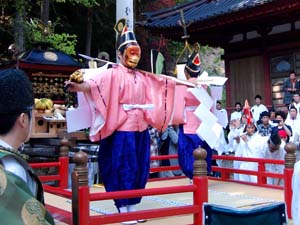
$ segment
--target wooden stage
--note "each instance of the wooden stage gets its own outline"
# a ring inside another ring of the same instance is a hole
[[[254,207],[274,202],[284,202],[284,191],[282,190],[266,188],[230,182],[224,182],[209,180],[209,188],[208,193],[209,203],[224,205],[233,207],[244,208]],[[179,194],[174,194],[143,197],[141,204],[137,205],[137,210],[167,207],[171,207],[183,205],[192,204],[192,193],[177,193]],[[144,225],[163,225],[170,224],[175,225],[192,224],[193,220],[193,215],[188,215],[184,216],[177,216],[159,219],[152,219],[147,221]],[[105,200],[107,201],[92,202],[90,207],[91,211],[91,214],[106,214],[118,212],[117,211],[112,200]],[[45,201],[47,204],[66,209],[71,211],[71,204],[70,200],[47,193],[45,193]],[[148,182],[147,187],[151,188],[156,187],[164,187],[182,185],[188,185],[190,181],[186,178],[183,179],[167,180],[162,181]],[[91,192],[103,192],[105,191],[103,187],[93,187]],[[59,221],[56,221],[58,225],[64,225],[66,224]],[[291,221],[288,225],[292,225]]]

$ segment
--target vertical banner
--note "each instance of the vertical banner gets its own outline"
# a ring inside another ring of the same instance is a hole
[[[128,30],[134,30],[134,23],[133,4],[133,0],[116,0],[116,22],[120,20],[119,19],[125,18],[127,20],[127,24]],[[119,62],[119,60],[116,53],[116,62]]]
[[[117,21],[122,18],[125,18],[127,21],[127,26],[129,30],[133,30],[134,28],[134,16],[133,11],[134,13],[133,4],[133,0],[116,0],[116,21]]]

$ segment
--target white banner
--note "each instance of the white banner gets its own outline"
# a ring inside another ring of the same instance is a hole
[[[127,24],[128,30],[134,30],[134,23],[133,4],[133,0],[117,0],[116,3],[116,21],[117,21],[122,18],[128,19],[127,20]]]

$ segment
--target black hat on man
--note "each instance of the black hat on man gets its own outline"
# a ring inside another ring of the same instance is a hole
[[[124,47],[128,44],[133,43],[138,44],[137,40],[136,39],[135,35],[133,31],[129,31],[127,26],[126,23],[127,22],[126,19],[120,19],[116,24],[114,28],[118,35],[117,39],[116,48],[117,50],[121,50],[122,52],[123,47]]]
[[[191,77],[196,77],[200,74],[201,70],[201,64],[200,55],[199,50],[200,52],[200,47],[198,43],[196,43],[193,51],[186,64],[185,68]]]
[[[24,112],[32,111],[34,104],[34,99],[32,86],[31,82],[26,74],[22,70],[16,69],[6,69],[0,71],[0,114],[16,114]]]

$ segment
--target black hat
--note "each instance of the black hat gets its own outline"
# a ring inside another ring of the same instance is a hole
[[[124,46],[129,43],[133,43],[138,44],[133,31],[129,31],[126,24],[126,19],[120,19],[116,24],[114,28],[118,35],[117,39],[116,48],[118,50]]]
[[[34,105],[34,101],[32,85],[27,75],[23,71],[16,69],[8,69],[0,71],[0,114],[15,114],[25,112],[32,110]]]
[[[200,51],[200,47],[198,43],[197,42],[194,46],[194,50],[190,57],[189,58],[187,63],[186,64],[185,68],[188,72],[191,77],[196,77],[200,74],[201,70],[201,63],[199,51]]]

